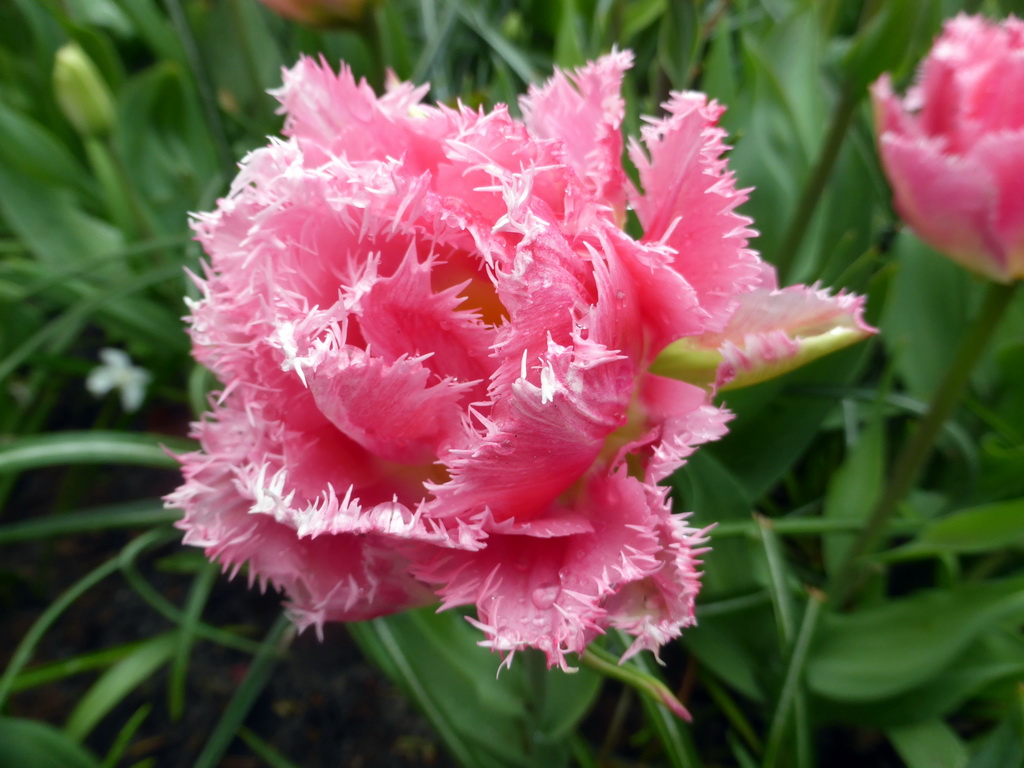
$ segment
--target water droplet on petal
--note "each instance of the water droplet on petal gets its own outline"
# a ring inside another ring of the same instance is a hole
[[[535,606],[541,610],[549,610],[553,605],[560,592],[560,587],[556,585],[537,587],[532,593],[532,600]]]

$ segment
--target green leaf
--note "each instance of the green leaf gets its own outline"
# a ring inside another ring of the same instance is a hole
[[[1018,768],[1024,764],[1024,719],[1021,715],[1019,702],[1016,706],[1011,706],[1000,724],[981,740],[981,746],[968,764],[968,768]]]
[[[32,119],[0,103],[0,134],[5,138],[0,144],[0,161],[10,169],[34,178],[46,184],[63,185],[85,196],[96,195],[95,186],[81,164],[64,144],[46,127]]]
[[[125,464],[175,469],[180,465],[167,451],[181,452],[194,449],[194,443],[175,437],[124,432],[94,430],[78,432],[73,431],[18,437],[0,446],[0,472],[17,472],[29,469],[67,464]]]
[[[985,632],[969,644],[942,670],[915,687],[891,697],[858,702],[819,699],[816,705],[821,721],[844,721],[881,729],[913,724],[928,719],[946,717],[952,714],[970,698],[977,696],[987,688],[1005,682],[1010,684],[1024,672],[1024,641],[1009,631],[998,629]]]
[[[123,244],[121,233],[107,223],[84,212],[67,189],[38,180],[24,173],[19,173],[12,167],[0,164],[0,208],[10,227],[42,262],[55,266],[62,266],[82,259],[111,254],[120,249]]]
[[[166,633],[146,640],[106,671],[100,677],[78,702],[67,721],[64,730],[68,737],[78,742],[82,741],[109,712],[120,703],[138,686],[153,676],[158,669],[168,663],[174,653],[177,641],[176,633]]]
[[[155,0],[115,0],[117,6],[132,23],[139,37],[143,39],[160,58],[179,62],[183,66],[187,66],[187,60],[180,40],[172,31],[166,17],[161,11]]]
[[[824,502],[823,517],[836,520],[851,520],[866,521],[883,485],[885,470],[885,422],[877,416],[860,434],[856,443],[842,464],[834,473],[829,483]],[[826,567],[830,575],[834,574],[844,561],[855,536],[833,534],[824,539],[824,551]]]
[[[947,590],[931,590],[849,614],[832,614],[824,617],[807,667],[808,685],[817,694],[838,700],[867,701],[889,697],[917,686],[945,669],[974,638],[1006,617],[1024,615],[1024,580],[1014,579],[997,582],[963,585]]]
[[[560,22],[556,26],[554,61],[558,66],[567,69],[577,67],[585,63],[586,57],[584,50],[583,33],[581,27],[581,18],[577,8],[578,0],[560,0],[559,6],[560,12]]]
[[[178,511],[166,509],[160,499],[128,502],[100,508],[79,510],[75,512],[34,517],[0,526],[0,545],[76,534],[89,531],[101,531],[122,528],[143,528],[173,522],[181,516]]]
[[[801,458],[820,431],[822,422],[835,405],[835,401],[799,395],[800,388],[835,387],[852,381],[870,351],[870,344],[861,344],[810,364],[781,378],[743,390],[728,393],[724,403],[737,414],[726,437],[698,453],[711,452],[728,466],[737,468],[736,475],[750,499],[759,499]]]
[[[475,5],[457,2],[460,17],[469,26],[487,43],[497,58],[504,62],[524,83],[536,83],[541,79],[539,74],[523,51],[503,37],[501,33]]]
[[[268,632],[261,644],[258,652],[253,660],[245,677],[225,709],[192,768],[213,768],[221,764],[221,759],[241,727],[260,694],[268,683],[277,661],[294,636],[294,628],[286,615],[282,614]]]
[[[11,691],[15,692],[56,682],[75,675],[109,667],[127,655],[139,646],[140,642],[136,641],[106,648],[96,651],[78,654],[67,659],[35,665],[17,675],[11,685]]]
[[[51,725],[38,721],[18,718],[0,717],[0,768],[99,768],[100,764],[96,758]]]
[[[671,478],[676,491],[675,509],[693,513],[692,524],[698,528],[733,520],[750,521],[754,506],[736,476],[710,452],[700,451],[690,457],[687,464]],[[751,591],[759,587],[760,583],[747,566],[751,561],[754,544],[749,540],[738,539],[715,542],[714,556],[705,560],[704,597],[713,599]]]
[[[937,253],[908,232],[903,232],[893,247],[893,256],[899,267],[889,293],[880,323],[880,336],[910,394],[929,401],[950,363],[955,345],[962,335],[980,294],[981,282],[968,274],[963,268]]]
[[[662,68],[668,75],[673,87],[679,90],[685,89],[689,84],[691,68],[700,46],[701,19],[696,0],[667,0],[667,14],[660,26],[658,42],[658,61]]]
[[[132,186],[156,217],[163,231],[178,233],[184,228],[187,213],[196,203],[212,178],[218,181],[217,153],[202,118],[194,87],[189,79],[188,70],[171,62],[163,61],[129,78],[119,95],[116,123],[114,129],[113,144]],[[268,96],[265,113],[270,113]]]
[[[683,640],[692,653],[715,675],[748,698],[758,702],[764,701],[774,675],[780,672],[781,664],[772,609],[766,601],[728,614],[702,616],[699,605],[697,610],[698,624],[684,632]]]
[[[573,674],[544,670],[541,657],[518,653],[511,667],[497,675],[500,658],[477,645],[481,635],[455,612],[434,613],[430,608],[349,625],[349,630],[362,649],[417,702],[457,760],[466,767],[495,768],[565,765],[570,752],[564,736],[572,731],[593,700],[602,679],[584,668]]]
[[[942,11],[940,4],[934,0],[889,0],[877,6],[878,10],[856,37],[841,63],[841,67],[851,87],[860,90],[865,88],[884,72],[906,67],[937,30]]]
[[[624,3],[623,20],[621,35],[621,40],[626,44],[632,44],[632,39],[661,19],[666,12],[667,0],[635,0],[634,2]]]
[[[136,733],[152,710],[152,705],[147,703],[143,705],[133,714],[119,731],[112,746],[104,758],[102,768],[116,768],[119,764],[122,756]]]
[[[884,558],[894,560],[945,553],[977,553],[1024,544],[1024,497],[1013,500],[964,509],[928,522],[915,540],[889,554]]]
[[[886,733],[892,744],[908,768],[966,768],[969,757],[967,748],[953,730],[942,720],[935,719],[889,729]]]

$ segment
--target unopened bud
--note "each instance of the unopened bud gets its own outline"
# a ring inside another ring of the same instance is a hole
[[[53,76],[56,99],[63,113],[79,134],[86,137],[99,137],[108,133],[114,124],[114,102],[110,91],[97,68],[82,48],[77,43],[69,43],[57,51]]]

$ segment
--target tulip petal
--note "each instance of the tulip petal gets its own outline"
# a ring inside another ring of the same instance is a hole
[[[403,357],[389,364],[379,357],[370,357],[361,349],[346,347],[326,356],[309,377],[310,387],[318,408],[343,433],[375,456],[392,462],[414,465],[431,463],[435,457],[444,453],[461,430],[464,399],[471,384],[456,384],[450,378],[431,383],[432,372],[422,364],[422,360]]]
[[[1000,247],[993,254],[995,277],[1004,282],[1024,278],[1024,131],[987,134],[972,150],[968,159],[987,169],[998,189],[998,198],[991,211],[991,225]]]
[[[536,539],[526,527],[522,535],[492,534],[485,549],[475,553],[450,551],[412,569],[421,580],[438,584],[443,608],[476,603],[478,617],[471,622],[483,630],[488,638],[480,644],[509,655],[526,647],[537,647],[546,653],[549,665],[568,666],[566,653],[579,653],[602,629],[603,619],[608,613],[603,603],[616,592],[652,576],[664,566],[658,555],[659,531],[666,513],[663,491],[651,490],[623,472],[591,480],[579,505],[592,520],[593,530],[563,537]],[[657,624],[674,637],[667,624],[692,624],[692,595],[689,614],[677,612]],[[630,621],[620,611],[623,623]],[[651,494],[659,501],[652,505]]]
[[[997,192],[991,175],[977,165],[959,157],[945,154],[938,140],[909,140],[894,134],[884,134],[880,140],[881,155],[894,190],[894,204],[900,214],[924,239],[969,268],[999,279],[1000,267],[991,260],[990,249],[995,243],[990,229],[988,211]]]
[[[645,231],[643,243],[664,243],[675,250],[673,265],[700,298],[700,306],[707,314],[705,330],[718,330],[728,318],[736,295],[754,289],[761,283],[762,271],[757,256],[747,248],[747,239],[755,233],[749,227],[750,219],[734,212],[747,198],[747,190],[736,190],[733,173],[726,169],[724,131],[715,125],[724,108],[696,93],[674,93],[664,107],[669,113],[666,118],[651,121],[642,130],[644,148],[633,140],[629,153],[640,174],[643,192],[631,200]]]
[[[585,182],[589,193],[613,206],[620,213],[624,212],[626,177],[621,164],[622,141],[620,129],[625,112],[625,105],[621,95],[621,86],[624,73],[632,66],[632,53],[616,51],[569,74],[557,69],[547,83],[540,87],[532,86],[527,96],[521,97],[520,104],[526,124],[535,137],[562,141],[567,162]]]

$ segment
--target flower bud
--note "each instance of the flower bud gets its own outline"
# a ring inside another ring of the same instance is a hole
[[[63,113],[79,134],[85,137],[96,137],[106,135],[113,126],[115,113],[113,97],[101,74],[83,49],[76,43],[72,42],[62,47],[56,54],[53,77],[56,99]]]
[[[961,15],[948,22],[922,66],[914,85],[902,99],[894,94],[889,77],[884,75],[873,87],[879,148],[883,166],[893,189],[895,209],[921,239],[968,268],[999,282],[1009,282],[1024,277],[1024,100],[1024,21],[1012,17],[997,25],[981,17]]]

